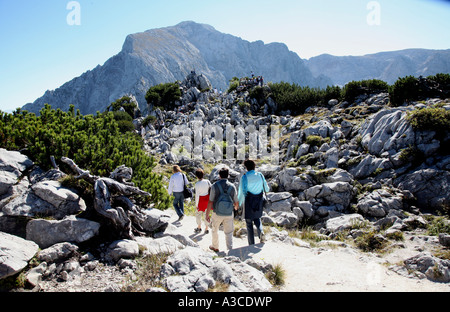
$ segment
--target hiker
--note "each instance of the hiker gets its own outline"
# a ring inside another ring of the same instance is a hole
[[[247,174],[243,175],[240,181],[238,197],[240,206],[245,208],[243,214],[246,222],[248,242],[250,246],[255,244],[254,231],[253,225],[255,225],[257,229],[257,233],[261,243],[264,243],[265,237],[261,221],[264,205],[264,193],[269,191],[269,187],[265,178],[261,173],[255,171],[256,165],[254,161],[250,160],[247,160],[243,163],[247,170]]]
[[[195,174],[199,181],[195,185],[195,201],[197,209],[196,215],[196,219],[198,227],[193,231],[196,233],[201,233],[201,226],[202,222],[203,214],[205,214],[208,206],[210,195],[211,184],[209,180],[204,180],[204,172],[202,169],[198,169]],[[206,227],[204,233],[206,234],[210,233],[208,228],[209,224],[205,218],[205,223]]]
[[[173,165],[173,174],[170,179],[169,183],[169,187],[168,189],[169,195],[173,195],[175,197],[174,200],[173,205],[177,214],[179,218],[178,221],[181,221],[184,217],[184,185],[188,185],[189,183],[185,174],[182,173],[181,168],[177,165]]]
[[[220,180],[211,186],[210,199],[206,215],[207,222],[211,222],[212,232],[212,244],[209,248],[215,252],[219,252],[219,242],[218,233],[220,225],[223,223],[223,227],[225,235],[227,248],[231,251],[233,243],[232,240],[234,228],[234,224],[233,209],[237,211],[239,206],[237,195],[237,191],[234,185],[228,181],[229,169],[225,167],[219,171]],[[213,211],[212,217],[210,217],[211,208]]]

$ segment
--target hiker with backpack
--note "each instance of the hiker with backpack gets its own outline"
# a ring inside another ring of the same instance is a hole
[[[173,168],[173,174],[170,179],[168,191],[169,195],[174,195],[174,200],[173,205],[176,212],[179,218],[178,221],[181,221],[184,217],[184,207],[185,193],[184,195],[185,186],[189,184],[189,183],[185,174],[183,174],[181,168],[176,164]]]
[[[215,252],[219,252],[219,240],[218,233],[220,225],[223,224],[224,234],[225,232],[226,243],[228,250],[232,250],[233,242],[232,242],[234,227],[234,221],[233,210],[238,210],[239,205],[236,187],[228,181],[229,169],[225,167],[219,171],[220,180],[212,185],[210,195],[210,199],[207,210],[206,217],[207,222],[211,222],[212,232],[212,244],[209,248]],[[212,218],[210,215],[211,210],[213,210]]]
[[[253,224],[257,229],[257,233],[261,243],[264,243],[265,237],[261,220],[264,206],[264,194],[269,191],[269,187],[265,178],[261,173],[255,171],[256,165],[254,161],[250,160],[247,160],[243,163],[247,170],[247,174],[243,175],[240,181],[238,197],[240,206],[245,208],[243,214],[246,222],[248,242],[250,246],[255,244],[254,231]]]

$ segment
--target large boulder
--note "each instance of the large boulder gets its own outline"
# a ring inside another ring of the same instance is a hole
[[[8,151],[4,149],[0,148],[0,171],[4,171],[13,173],[16,177],[20,177],[24,171],[28,169],[33,166],[33,162],[26,156],[18,152],[14,151]]]
[[[321,120],[315,124],[314,125],[309,127],[304,130],[303,131],[305,137],[312,136],[312,135],[316,136],[320,136],[323,138],[331,137],[336,130],[331,124],[329,121],[325,120]]]
[[[197,75],[195,72],[191,72],[185,79],[182,83],[181,85],[186,88],[190,89],[191,88],[196,88],[201,91],[205,90],[209,90],[213,88],[212,87],[211,83],[207,77],[202,74]]]
[[[139,246],[138,242],[126,239],[120,240],[115,241],[108,246],[108,250],[106,255],[106,259],[111,260],[116,262],[123,258],[128,259],[133,259],[139,255]]]
[[[364,218],[359,214],[348,214],[350,215],[345,215],[338,217],[333,218],[326,221],[326,230],[332,233],[337,233],[345,230],[349,230],[353,228],[355,225],[364,221]]]
[[[136,237],[135,239],[138,244],[144,249],[143,254],[146,255],[156,255],[164,253],[173,253],[179,249],[185,248],[185,246],[177,240],[169,235],[164,237],[155,239],[148,237]]]
[[[35,256],[39,249],[39,246],[35,243],[6,233],[0,232],[0,279],[2,279],[14,275],[23,270],[27,266],[29,261]]]
[[[336,210],[342,211],[349,207],[352,200],[356,193],[354,187],[350,183],[346,182],[335,182],[333,183],[327,183],[315,186],[306,190],[305,193],[306,199],[314,205],[315,207],[328,205],[331,206],[335,206],[339,209]]]
[[[9,151],[0,148],[0,197],[10,192],[12,186],[18,182],[18,178],[22,176],[24,171],[28,169],[33,166],[33,162],[26,156],[18,152],[13,151]]]
[[[268,193],[267,195],[268,203],[266,207],[265,208],[272,211],[277,212],[291,212],[292,210],[292,205],[291,203],[293,195],[291,193],[287,192],[281,192],[279,193]]]
[[[414,172],[402,176],[394,181],[394,185],[400,189],[409,191],[417,198],[417,207],[425,209],[439,209],[450,206],[450,173],[447,171],[432,169],[421,169]]]
[[[45,217],[51,217],[60,220],[68,216],[78,214],[86,210],[86,205],[83,199],[73,191],[61,186],[60,182],[56,181],[49,181],[39,182],[35,184],[31,184],[27,176],[13,186],[11,191],[13,195],[0,201],[0,207],[5,215],[19,217],[34,217],[38,216]]]
[[[79,250],[78,246],[72,243],[66,242],[58,243],[40,251],[37,256],[38,260],[41,261],[47,262],[48,264],[61,261],[67,259],[73,255],[73,254]]]
[[[279,186],[284,190],[290,192],[295,192],[304,191],[311,187],[315,184],[312,178],[307,174],[298,172],[300,171],[296,168],[285,168],[278,174]]]
[[[73,191],[66,188],[62,187],[61,183],[57,181],[44,181],[35,184],[31,187],[34,192],[38,197],[54,206],[61,214],[69,215],[73,215],[77,214],[86,210],[86,205],[83,199]]]
[[[376,190],[370,193],[366,193],[359,201],[357,205],[358,210],[364,215],[368,217],[373,217],[380,218],[384,217],[388,214],[391,209],[399,210],[403,208],[403,200],[401,195],[395,195],[391,193],[384,189],[379,189],[381,190]]]
[[[406,109],[402,108],[397,108],[395,109],[391,109],[383,110],[368,119],[362,126],[360,131],[362,138],[362,144],[372,155],[380,155],[386,151],[398,151],[411,145],[414,143],[414,132],[411,126],[406,119]]]
[[[350,170],[350,172],[354,177],[358,179],[362,179],[368,177],[378,170],[384,170],[392,168],[392,163],[386,158],[378,158],[372,155],[367,155],[361,162]]]
[[[417,147],[427,158],[440,149],[440,143],[436,138],[436,132],[427,130],[423,131],[416,131],[407,119],[407,114],[412,108],[401,108],[389,109],[383,110],[368,119],[362,126],[360,132],[362,139],[362,144],[371,154],[379,156],[386,152],[393,155],[408,147],[413,146]]]
[[[26,229],[27,239],[35,242],[42,248],[47,248],[55,244],[65,242],[72,242],[79,243],[84,242],[99,234],[100,224],[96,222],[70,216],[61,221],[55,220],[35,219],[28,222]]]
[[[424,252],[417,255],[404,261],[405,266],[408,270],[412,270],[417,271],[423,274],[430,280],[437,282],[446,283],[450,283],[450,260],[444,260],[435,257],[428,253]]]
[[[149,233],[162,232],[168,227],[170,219],[170,214],[168,214],[163,211],[156,209],[152,209],[148,210],[144,210],[145,220],[142,225],[142,226],[145,231]]]
[[[175,252],[167,261],[162,268],[163,283],[168,290],[172,292],[204,292],[213,287],[219,282],[229,285],[228,292],[260,292],[269,291],[272,287],[265,277],[263,273],[236,257],[215,258],[213,254],[205,251],[200,248],[186,247],[186,248]]]

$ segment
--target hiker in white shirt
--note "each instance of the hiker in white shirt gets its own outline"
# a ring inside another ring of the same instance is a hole
[[[180,222],[184,217],[184,200],[185,200],[183,192],[184,190],[184,185],[189,183],[186,176],[181,172],[181,168],[176,164],[173,168],[174,173],[170,178],[168,191],[169,195],[173,195],[175,198],[173,204],[175,210],[178,216]]]
[[[198,169],[195,174],[199,181],[195,185],[195,201],[197,210],[196,215],[196,219],[198,227],[194,230],[196,234],[201,232],[201,228],[202,220],[203,216],[206,212],[209,201],[209,197],[211,186],[210,180],[203,180],[204,175],[204,171],[202,169]],[[205,229],[205,234],[209,233],[208,227],[209,223],[205,220],[204,222],[206,226]]]

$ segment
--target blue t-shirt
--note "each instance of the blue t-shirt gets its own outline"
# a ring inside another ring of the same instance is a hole
[[[244,175],[240,180],[238,196],[240,206],[244,205],[246,193],[249,192],[255,195],[261,194],[264,191],[269,193],[269,187],[266,180],[262,174],[253,170],[245,175],[247,179],[247,183],[244,183],[245,181]]]

